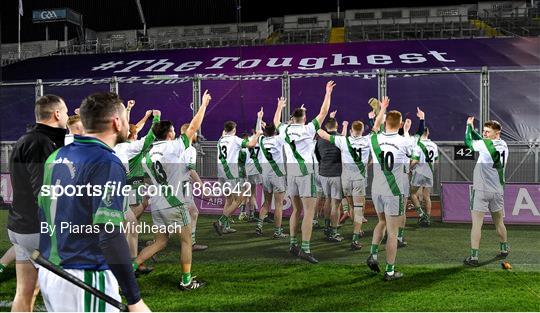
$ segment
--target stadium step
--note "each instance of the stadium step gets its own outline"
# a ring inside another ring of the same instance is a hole
[[[475,20],[471,20],[471,24],[476,28],[484,32],[485,36],[494,37],[501,36],[502,34],[496,29],[492,27],[483,21],[482,20],[474,19]]]
[[[343,27],[333,27],[331,30],[329,41],[331,43],[344,43],[345,41],[345,28]]]

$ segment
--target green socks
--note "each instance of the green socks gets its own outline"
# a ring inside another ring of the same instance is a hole
[[[397,237],[399,241],[402,241],[404,236],[405,228],[400,227],[398,231],[398,235]]]
[[[473,260],[477,260],[479,255],[479,249],[471,249],[471,257]]]
[[[310,241],[302,241],[301,247],[302,251],[304,251],[306,253],[310,253]]]
[[[6,267],[4,264],[0,264],[0,273],[2,273]]]
[[[393,275],[394,273],[394,268],[395,268],[394,264],[387,264],[386,266],[386,270],[385,270],[388,274]]]
[[[182,273],[182,284],[185,285],[189,285],[191,282],[191,273],[189,272],[187,273]]]
[[[508,252],[508,243],[506,242],[502,242],[504,243],[500,243],[500,251],[503,252]]]
[[[221,222],[219,223],[223,225],[224,224],[228,221],[228,217],[224,215],[221,215],[218,219],[219,222]]]
[[[422,209],[421,207],[415,207],[414,210],[416,211],[420,218],[424,218],[426,215],[426,214]]]
[[[275,227],[274,230],[274,234],[281,235],[283,231],[283,228],[281,227]]]
[[[330,229],[331,222],[330,219],[325,219],[325,227],[326,229]]]
[[[360,239],[360,234],[358,233],[353,233],[353,237],[352,241],[354,242],[358,242]]]
[[[373,257],[376,261],[377,259],[377,257],[379,245],[377,244],[372,244],[370,249],[370,253]]]
[[[297,245],[298,242],[295,236],[291,236],[290,239],[290,245],[291,247]]]

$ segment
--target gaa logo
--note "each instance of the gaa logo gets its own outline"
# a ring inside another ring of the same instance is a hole
[[[42,11],[40,15],[41,19],[52,19],[57,18],[55,11]]]

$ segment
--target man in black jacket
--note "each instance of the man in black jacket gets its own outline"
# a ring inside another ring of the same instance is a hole
[[[339,219],[339,207],[342,197],[341,173],[342,175],[341,151],[333,144],[326,140],[318,139],[315,150],[315,154],[319,162],[319,171],[320,179],[324,195],[326,199],[325,206],[325,233],[327,240],[334,242],[340,242],[344,239],[337,231]],[[337,135],[338,124],[335,118],[335,112],[332,112],[329,119],[325,122],[325,127],[328,133],[332,135]]]
[[[13,200],[12,207],[9,211],[8,222],[8,232],[10,240],[16,248],[16,266],[17,284],[16,293],[12,307],[12,311],[31,311],[35,299],[33,296],[37,280],[37,270],[29,260],[33,250],[39,248],[40,227],[37,200],[43,182],[44,164],[49,155],[55,150],[63,146],[66,133],[66,128],[68,117],[68,109],[62,98],[54,95],[45,95],[37,100],[35,107],[36,126],[23,135],[16,143],[10,159],[10,168],[13,191]]]

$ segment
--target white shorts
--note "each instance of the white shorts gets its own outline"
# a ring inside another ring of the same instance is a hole
[[[15,248],[16,257],[16,261],[25,261],[30,260],[32,255],[33,251],[39,249],[40,233],[26,234],[22,234],[14,232],[8,229],[8,236],[11,242]]]
[[[487,213],[488,212],[496,212],[503,211],[503,217],[504,215],[504,195],[502,194],[484,191],[479,190],[475,190],[471,188],[470,197],[470,209],[475,211]]]
[[[251,184],[251,187],[253,187],[257,185],[262,184],[262,175],[260,174],[257,174],[253,175],[248,175],[247,179],[245,180]]]
[[[366,194],[366,179],[364,179],[354,180],[347,177],[342,177],[342,186],[344,194],[344,195],[349,197],[351,196],[355,197],[360,196],[365,196]]]
[[[415,171],[413,171],[413,174],[411,179],[411,183],[410,185],[414,187],[427,187],[432,188],[433,186],[433,176],[429,177]]]
[[[382,214],[383,213],[390,216],[400,216],[404,214],[404,207],[405,209],[404,200],[404,195],[396,196],[389,196],[377,195],[373,194],[372,199],[375,209],[378,214]]]
[[[283,192],[286,190],[285,185],[285,177],[279,177],[271,175],[269,176],[263,176],[262,179],[262,183],[264,191],[264,192],[269,193],[278,193]]]
[[[337,199],[339,200],[343,198],[342,194],[342,190],[341,177],[330,177],[320,176],[320,180],[325,197],[333,199]]]
[[[96,297],[66,280],[44,268],[40,268],[38,275],[39,286],[47,311],[52,312],[118,312],[119,309]],[[116,300],[121,301],[118,282],[110,270],[99,271],[72,269],[64,270],[75,276],[87,284],[103,292]]]
[[[287,176],[287,194],[291,197],[297,196],[302,197],[316,197],[316,191],[314,175],[312,174],[301,176]]]
[[[321,182],[318,168],[318,164],[315,164],[315,169],[314,174],[315,178],[316,190],[317,194],[323,195],[323,190]]]
[[[173,225],[181,232],[181,227],[189,225],[191,222],[191,218],[187,206],[182,206],[180,207],[172,207],[161,209],[153,208],[151,213],[152,215],[153,224],[159,226],[163,226],[167,227]]]

